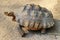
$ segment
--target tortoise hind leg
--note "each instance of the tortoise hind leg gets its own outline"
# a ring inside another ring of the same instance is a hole
[[[42,28],[41,33],[44,34],[46,33],[46,28]]]

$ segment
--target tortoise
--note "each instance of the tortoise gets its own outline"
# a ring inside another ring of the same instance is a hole
[[[20,14],[15,15],[14,12],[4,12],[5,15],[13,17],[12,20],[13,21],[15,21],[19,23],[19,25],[21,32],[22,37],[26,36],[24,35],[30,32],[28,31],[30,30],[41,30],[41,33],[46,33],[46,29],[49,28],[53,27],[54,25],[54,21],[52,12],[46,8],[39,6],[41,5],[31,4],[28,4],[24,5],[22,10]]]

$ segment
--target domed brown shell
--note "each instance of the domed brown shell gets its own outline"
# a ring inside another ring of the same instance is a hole
[[[31,29],[35,29],[33,28],[37,29],[44,28],[49,28],[53,26],[54,26],[54,21],[53,16],[51,12],[50,10],[49,12],[49,10],[38,5],[32,4],[26,4],[23,8],[22,13],[21,11],[20,15],[16,16],[16,20],[19,24],[24,26],[25,27]]]

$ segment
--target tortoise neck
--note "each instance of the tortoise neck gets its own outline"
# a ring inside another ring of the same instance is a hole
[[[14,18],[11,20],[15,21],[16,18],[14,14],[12,17]]]

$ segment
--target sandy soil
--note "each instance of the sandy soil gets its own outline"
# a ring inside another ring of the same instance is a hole
[[[60,6],[60,0],[0,0],[0,40],[59,40],[60,36],[56,36],[59,34],[60,34],[60,8],[59,10]],[[51,32],[50,33],[50,34],[53,33],[54,34],[53,35],[45,34],[47,35],[40,35],[40,33],[33,33],[33,32],[28,34],[27,37],[23,38],[21,36],[18,29],[19,27],[18,28],[18,23],[14,22],[11,21],[11,17],[8,17],[4,15],[4,12],[8,11],[6,12],[14,11],[15,13],[19,13],[21,9],[20,10],[21,6],[23,6],[25,4],[30,4],[31,3],[38,4],[43,7],[47,8],[47,9],[52,11],[55,21],[56,25],[55,23],[55,30]],[[58,34],[54,35],[56,33]]]

